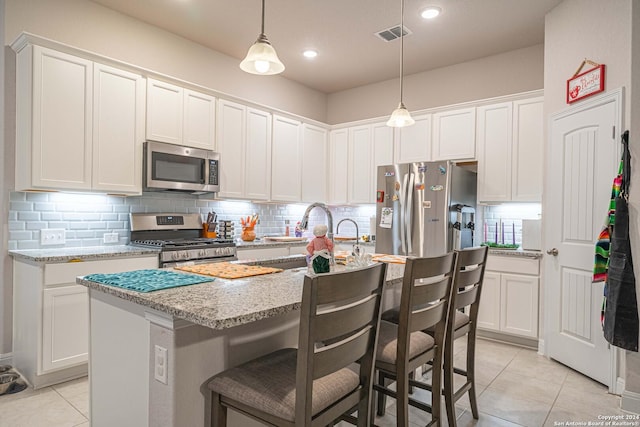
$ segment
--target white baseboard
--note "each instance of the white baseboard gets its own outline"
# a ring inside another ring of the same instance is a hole
[[[618,377],[614,388],[613,389],[613,393],[617,395],[621,395],[624,393],[625,389],[625,379],[622,377]]]
[[[640,414],[640,393],[638,393],[627,391],[623,391],[621,399],[621,409],[626,412],[637,413],[635,414]]]
[[[539,355],[546,356],[545,342],[542,338],[538,340],[538,352],[537,352]]]

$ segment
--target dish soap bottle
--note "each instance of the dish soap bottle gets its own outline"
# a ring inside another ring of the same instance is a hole
[[[289,220],[285,220],[285,236],[290,236],[290,231]]]

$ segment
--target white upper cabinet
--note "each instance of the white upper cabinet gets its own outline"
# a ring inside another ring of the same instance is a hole
[[[414,116],[415,124],[408,127],[400,128],[398,132],[398,141],[395,146],[395,163],[406,163],[426,161],[431,161],[431,136],[432,118],[431,114],[420,115]]]
[[[140,193],[142,180],[142,151],[144,139],[145,105],[145,83],[143,78],[139,75],[100,64],[94,64],[93,151],[93,189],[122,193]]]
[[[541,202],[542,186],[543,152],[543,97],[534,98],[477,107],[478,167],[478,201],[483,202],[497,202],[508,201]]]
[[[247,123],[246,140],[245,165],[245,174],[246,178],[245,189],[245,196],[252,200],[269,200],[271,187],[271,182],[269,178],[271,174],[272,128],[272,114],[267,112],[253,108],[247,108],[246,119]]]
[[[220,99],[218,102],[217,115],[217,149],[220,156],[220,190],[218,194],[220,197],[241,198],[245,196],[244,187],[245,182],[244,175],[245,165],[244,158],[244,154],[246,150],[246,106]]]
[[[512,120],[513,110],[511,102],[478,107],[478,128],[477,132],[478,142],[478,201],[509,201],[511,197],[512,141]]]
[[[355,204],[362,203],[370,203],[372,198],[372,179],[373,175],[372,170],[372,161],[373,145],[371,139],[372,130],[370,125],[354,126],[349,129],[348,182],[348,201]]]
[[[147,82],[147,110],[146,139],[156,141],[213,150],[215,146],[214,136],[215,132],[215,98],[209,95],[189,90],[173,84],[149,78]]]
[[[270,176],[271,146],[271,114],[236,103],[220,99],[218,103],[217,114],[217,143],[218,151],[221,157],[220,170],[220,197],[237,198],[244,198],[254,200],[269,200],[270,180],[265,178]]]
[[[292,202],[299,202],[301,199],[301,159],[302,151],[301,147],[302,131],[302,122],[277,115],[273,115],[273,130],[271,176],[271,200],[275,201]]]
[[[372,158],[373,162],[373,172],[372,179],[375,180],[377,167],[383,165],[389,165],[394,163],[394,128],[387,126],[385,122],[373,124],[371,132],[372,134],[373,154]],[[376,184],[374,180],[372,184]]]
[[[544,142],[543,129],[544,125],[543,112],[543,96],[526,100],[514,101],[513,108],[514,125],[513,130],[514,141],[512,155],[513,168],[512,173],[512,201],[540,202],[542,197],[543,178],[542,174],[543,168],[543,150]]]
[[[87,190],[91,189],[92,132],[93,62],[38,46],[26,46],[17,55],[17,69],[16,106],[17,110],[16,147],[16,190],[43,189],[58,189]]]
[[[16,190],[72,190],[79,191],[96,190],[121,194],[141,194],[141,154],[144,124],[144,84],[141,76],[96,63],[75,56],[34,45],[25,45],[17,53],[16,117]]]
[[[209,95],[187,89],[184,90],[183,117],[183,145],[213,150],[215,147],[215,117],[216,99]]]
[[[348,195],[347,186],[348,180],[349,146],[348,141],[349,129],[338,129],[330,131],[329,144],[329,204],[346,204],[348,201]]]
[[[476,115],[475,107],[438,112],[433,114],[433,141],[432,160],[446,160],[475,159],[475,153]]]
[[[327,176],[328,164],[327,131],[320,127],[308,124],[303,124],[302,149],[302,160],[301,179],[302,189],[301,200],[304,202],[326,202],[328,197],[328,180]]]

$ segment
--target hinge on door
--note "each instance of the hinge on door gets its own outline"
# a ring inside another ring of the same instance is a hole
[[[615,134],[616,136],[615,129],[615,124],[612,128],[612,139],[616,140],[615,139]]]

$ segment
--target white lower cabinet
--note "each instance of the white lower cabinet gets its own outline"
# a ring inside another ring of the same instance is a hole
[[[35,389],[86,375],[88,358],[89,320],[88,291],[86,287],[76,284],[76,277],[94,273],[113,273],[158,267],[158,257],[154,254],[150,256],[79,262],[35,264],[14,260],[14,296],[13,365]]]
[[[539,301],[539,260],[533,258],[509,256],[499,256],[489,255],[487,263],[487,270],[484,277],[478,320],[478,328],[484,330],[526,338],[538,339]]]

